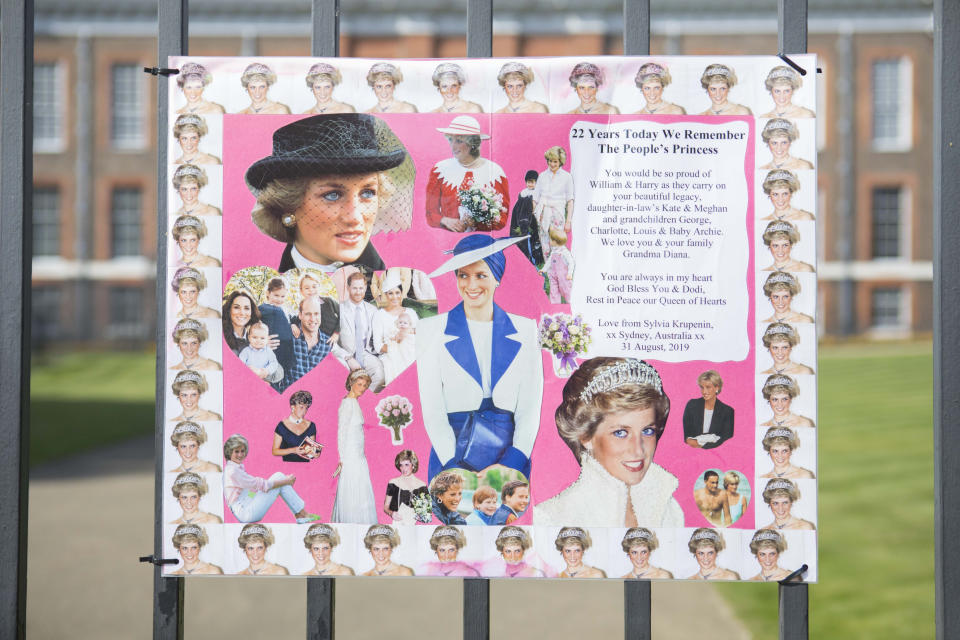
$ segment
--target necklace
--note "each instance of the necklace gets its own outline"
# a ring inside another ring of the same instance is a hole
[[[645,107],[644,111],[650,114],[654,114],[661,110],[664,106],[662,103],[661,104],[658,108],[654,109],[650,108],[649,106]]]
[[[252,113],[258,114],[269,106],[271,104],[267,102],[262,105],[263,106],[257,107],[255,107],[252,102],[250,109],[254,112]]]
[[[378,102],[377,109],[381,112],[386,112],[392,107],[393,103],[392,100],[391,102],[386,105],[387,106],[381,106]]]
[[[374,570],[377,575],[382,576],[386,574],[390,569],[389,564],[385,569],[381,570],[375,568],[374,566]]]
[[[525,103],[525,102],[516,107],[510,106],[508,103],[508,107],[512,113],[516,113],[521,109],[524,107]]]
[[[198,563],[197,567],[196,565],[193,569],[187,569],[185,565],[182,570],[188,575],[192,574],[192,573],[200,568]]]
[[[583,114],[588,114],[592,113],[595,109],[599,108],[599,105],[594,104],[594,105],[588,108],[584,107],[582,103],[581,102],[580,108],[579,106],[580,110]]]
[[[583,571],[584,571],[584,567],[582,567],[578,570],[576,571],[572,571],[568,566],[567,571],[566,571],[569,577],[573,578]]]
[[[793,522],[793,518],[792,516],[782,524],[776,523],[777,529],[783,529]]]
[[[325,569],[321,570],[317,568],[315,568],[317,575],[326,575],[330,570],[331,572],[332,568],[329,564]]]
[[[699,572],[700,575],[702,579],[707,580],[711,577],[717,573],[718,569],[715,568],[713,571],[708,574],[704,574],[702,568]]]
[[[188,158],[184,152],[181,158],[181,164],[189,164],[193,163],[195,159],[199,156],[199,150],[197,150]]]
[[[317,114],[321,114],[326,112],[330,107],[330,105],[327,106],[322,108],[316,107],[315,106],[314,110]]]
[[[711,112],[715,115],[720,115],[729,109],[729,105],[720,109],[715,109],[711,108]]]
[[[639,573],[638,574],[635,570],[631,572],[633,577],[638,579],[643,577],[649,574],[651,570],[651,568],[649,567],[643,571]]]
[[[291,415],[288,419],[293,423],[297,425],[301,424],[303,422],[303,418],[295,418]]]
[[[769,574],[764,574],[761,572],[764,581],[769,581],[775,579],[774,577],[776,574],[776,572]]]
[[[199,516],[199,514],[193,517],[188,519],[184,514],[181,518],[181,519],[185,524],[189,524],[194,522]],[[189,468],[183,466],[184,470],[187,471],[191,471],[193,467]]]
[[[458,103],[454,103],[451,107],[443,107],[446,112],[448,113],[452,112],[456,109],[459,102]]]

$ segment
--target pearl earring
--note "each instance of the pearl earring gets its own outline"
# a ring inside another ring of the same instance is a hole
[[[292,214],[288,214],[282,217],[282,224],[286,227],[293,227],[296,222],[296,216]]]

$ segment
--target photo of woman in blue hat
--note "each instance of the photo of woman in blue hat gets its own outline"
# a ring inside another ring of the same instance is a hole
[[[366,114],[327,114],[309,117],[281,127],[273,133],[273,153],[250,166],[245,175],[247,185],[258,201],[251,214],[253,221],[264,234],[286,244],[280,262],[279,271],[310,268],[331,272],[346,264],[362,265],[371,270],[384,270],[384,263],[370,241],[371,235],[381,230],[399,231],[408,228],[412,213],[412,196],[415,168],[403,144],[384,121]]]
[[[494,295],[504,275],[506,260],[502,250],[524,239],[516,237],[497,239],[484,234],[471,234],[459,241],[453,250],[453,256],[429,276],[436,277],[451,271],[455,273],[461,302],[446,313],[422,319],[417,329],[417,368],[424,424],[432,445],[429,468],[431,478],[443,469],[460,468],[478,472],[498,463],[517,470],[529,479],[530,465],[529,457],[538,431],[543,387],[542,359],[535,322],[531,319],[506,312],[494,302]]]

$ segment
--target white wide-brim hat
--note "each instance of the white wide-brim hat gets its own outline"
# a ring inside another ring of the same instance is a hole
[[[474,117],[466,115],[461,115],[454,118],[448,126],[437,128],[439,132],[450,135],[461,135],[465,136],[474,135],[478,136],[482,139],[489,139],[490,136],[481,132],[479,122]]]
[[[500,238],[487,245],[455,254],[438,268],[428,275],[429,278],[433,278],[477,262],[485,258],[501,251],[529,237],[525,236]]]

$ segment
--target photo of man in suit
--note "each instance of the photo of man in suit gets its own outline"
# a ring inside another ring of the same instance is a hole
[[[368,373],[371,379],[370,389],[374,392],[378,392],[384,388],[384,372],[383,365],[374,350],[372,337],[373,319],[377,310],[373,305],[364,300],[367,290],[366,278],[362,272],[354,272],[347,279],[348,298],[340,304],[340,333],[338,341],[333,347],[333,354],[352,371],[363,369]]]

